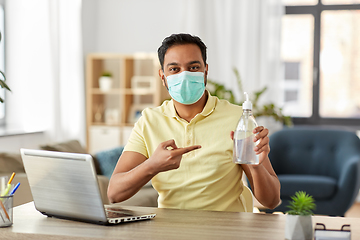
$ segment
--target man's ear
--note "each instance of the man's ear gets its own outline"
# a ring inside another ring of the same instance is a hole
[[[164,73],[162,69],[159,69],[159,75],[162,81],[163,86],[166,87],[165,81],[165,77]]]

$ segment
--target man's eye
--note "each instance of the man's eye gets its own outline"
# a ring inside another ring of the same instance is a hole
[[[192,66],[191,68],[190,66],[190,70],[195,71],[196,71],[201,67],[197,66]]]
[[[177,68],[173,67],[175,68],[170,68],[169,70],[170,72],[174,72],[178,70],[178,68]]]

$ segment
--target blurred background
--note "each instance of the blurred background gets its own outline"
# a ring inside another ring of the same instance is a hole
[[[233,68],[239,71],[244,91],[254,92],[266,86],[267,90],[261,99],[261,103],[273,103],[282,108],[284,114],[291,116],[294,125],[324,126],[360,131],[360,0],[184,0],[180,1],[164,0],[2,0],[0,10],[0,30],[3,36],[0,48],[0,68],[6,75],[8,84],[12,91],[0,93],[6,102],[0,105],[0,149],[15,152],[21,147],[34,148],[43,143],[77,139],[86,146],[86,101],[85,97],[86,57],[91,53],[117,53],[122,54],[145,53],[155,53],[164,38],[174,33],[186,32],[199,36],[208,47],[209,78],[233,91],[238,102],[243,98]]]

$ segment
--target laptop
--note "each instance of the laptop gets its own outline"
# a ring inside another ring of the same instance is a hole
[[[107,225],[133,221],[150,219],[155,217],[156,213],[145,213],[128,210],[115,205],[109,205],[105,206],[102,200],[97,180],[97,176],[94,164],[91,155],[87,154],[56,152],[52,151],[25,149],[21,149],[21,154],[36,209],[43,214],[52,217],[74,220]]]

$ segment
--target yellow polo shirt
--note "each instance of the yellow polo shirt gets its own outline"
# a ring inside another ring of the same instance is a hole
[[[141,117],[135,125],[124,151],[132,151],[140,153],[149,158],[161,142],[173,139],[178,147],[200,145],[203,147],[183,155],[179,168],[157,174],[152,180],[153,187],[159,192],[158,204],[160,208],[195,209],[222,211],[234,211],[241,212],[245,210],[240,198],[243,189],[242,180],[242,170],[241,166],[232,162],[233,156],[233,143],[230,137],[230,132],[234,130],[242,113],[241,107],[209,95],[208,100],[202,112],[198,114],[189,122],[179,117],[176,112],[172,100],[166,101],[159,107],[144,110]]]

